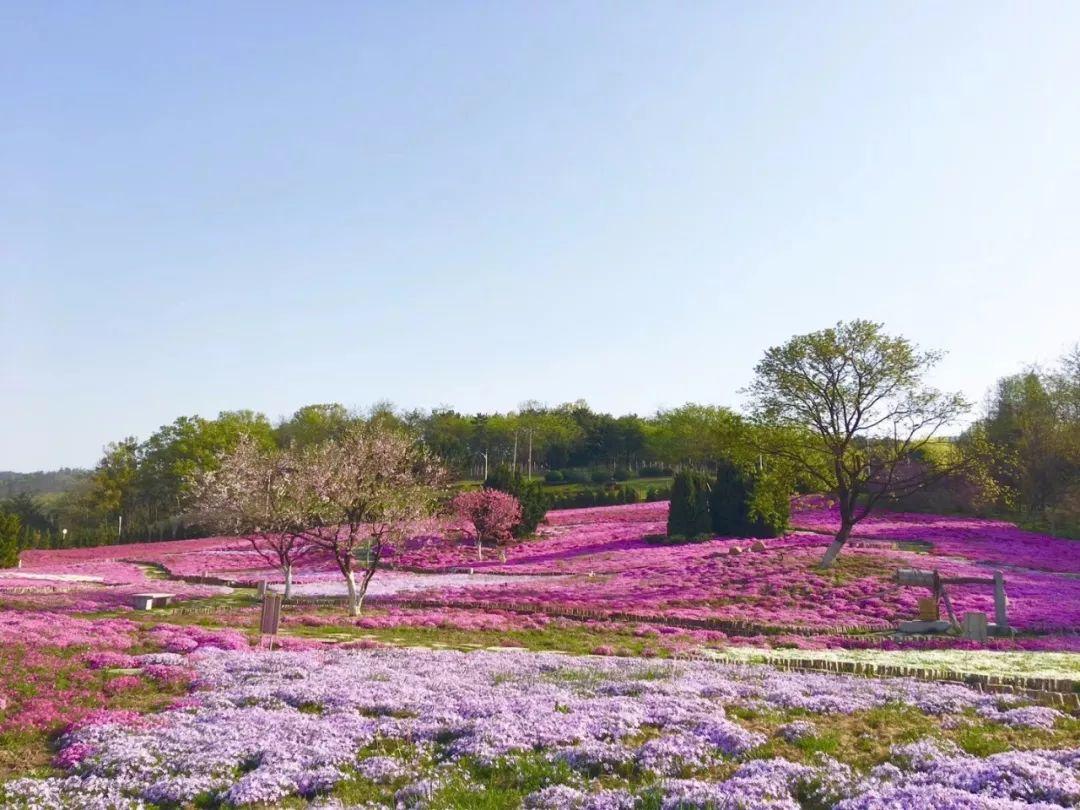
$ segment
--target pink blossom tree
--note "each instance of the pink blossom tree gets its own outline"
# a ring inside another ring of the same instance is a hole
[[[350,428],[340,438],[303,449],[300,466],[302,483],[305,536],[332,556],[346,581],[350,615],[358,615],[370,583],[386,556],[401,552],[421,521],[433,514],[443,479],[443,472],[436,458],[423,445],[401,430],[375,422]]]
[[[304,532],[304,516],[301,507],[300,477],[297,454],[290,450],[267,450],[251,437],[242,436],[234,449],[219,457],[219,468],[199,473],[193,483],[193,513],[198,521],[212,530],[224,534],[245,536],[256,553],[270,566],[283,575],[285,599],[291,596],[294,566],[317,549]]]
[[[520,502],[512,495],[491,488],[472,491],[461,492],[454,498],[451,505],[454,512],[461,520],[472,524],[477,548],[478,559],[482,559],[483,543],[499,543],[511,539],[514,528],[521,522],[522,512]]]

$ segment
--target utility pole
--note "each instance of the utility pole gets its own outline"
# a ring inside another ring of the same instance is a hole
[[[118,539],[122,538],[123,515],[121,513],[118,517]]]
[[[518,430],[515,429],[514,433],[513,454],[512,469],[515,474],[517,471],[517,466],[518,440]]]
[[[533,430],[531,427],[528,431],[528,480],[532,481],[533,465],[532,457],[533,443]]]

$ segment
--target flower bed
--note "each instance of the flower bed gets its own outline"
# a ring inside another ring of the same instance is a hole
[[[933,546],[934,553],[1009,567],[1018,567],[1062,573],[1080,573],[1080,542],[1027,531],[1003,521],[965,517],[954,517],[915,513],[880,512],[872,515],[856,525],[853,536],[880,540],[899,541],[925,541]],[[816,500],[809,507],[793,510],[791,524],[798,528],[826,533],[837,531],[840,521],[838,509]]]
[[[835,571],[820,571],[816,566],[828,540],[814,534],[796,534],[767,544],[765,552],[728,553],[739,541],[719,540],[686,546],[651,546],[627,536],[634,528],[623,523],[612,532],[618,537],[599,551],[591,535],[603,529],[592,523],[581,534],[572,531],[509,555],[506,564],[494,562],[476,570],[494,573],[573,573],[573,579],[529,582],[492,589],[446,590],[440,596],[458,605],[470,600],[483,607],[509,606],[566,611],[575,610],[690,620],[740,622],[765,628],[802,628],[829,633],[839,628],[886,629],[917,614],[917,600],[925,591],[897,586],[893,576],[898,567],[936,567],[949,576],[985,576],[987,572],[971,564],[944,558],[931,561],[924,555],[886,549],[851,548],[844,553]],[[1020,629],[1046,631],[1076,630],[1080,625],[1080,580],[1046,572],[1009,572],[1010,622]],[[992,590],[976,586],[954,586],[949,589],[958,613],[973,610],[993,613]]]
[[[405,573],[382,572],[373,585],[373,599],[419,599],[398,591],[424,587],[423,599],[489,611],[508,608],[561,615],[582,612],[592,617],[617,616],[712,626],[742,635],[779,632],[833,634],[855,630],[885,630],[916,614],[921,590],[896,586],[893,573],[900,567],[936,568],[953,576],[987,576],[989,569],[977,561],[998,556],[1026,564],[1006,571],[1010,623],[1023,631],[1065,633],[1074,639],[1080,627],[1080,577],[1065,574],[1076,570],[1080,543],[1024,532],[1001,522],[891,514],[870,518],[859,531],[887,540],[928,540],[936,553],[928,554],[878,545],[845,549],[835,570],[824,572],[815,567],[829,538],[806,530],[766,542],[764,552],[750,552],[748,541],[726,538],[679,546],[651,546],[645,538],[664,531],[667,504],[657,503],[552,511],[537,538],[509,544],[480,562],[472,544],[448,541],[424,532],[392,563],[431,576],[424,580]],[[125,604],[133,588],[149,588],[154,584],[132,560],[157,563],[178,576],[219,575],[247,582],[281,580],[242,539],[210,539],[52,552],[26,552],[27,572],[100,577],[103,584],[72,583],[61,593],[41,594],[29,603],[91,610]],[[340,591],[340,576],[325,557],[311,556],[298,565],[294,581],[316,594]],[[832,527],[836,514],[820,499],[796,502],[795,522],[822,531]],[[949,588],[957,611],[994,612],[990,588],[963,586]],[[207,586],[170,583],[169,590],[194,596],[216,593]],[[468,568],[478,575],[472,582],[437,578],[441,572]],[[486,575],[516,576],[494,587],[484,587]],[[1039,547],[1045,550],[1044,571],[1034,568]],[[429,533],[439,527],[427,523],[417,528]]]
[[[163,804],[280,802],[287,797],[362,788],[381,805],[448,807],[449,797],[480,796],[482,779],[527,765],[548,775],[543,782],[522,792],[525,807],[633,807],[639,799],[660,807],[798,807],[800,798],[848,808],[905,806],[1010,807],[1039,801],[1063,807],[1080,800],[1080,749],[1045,750],[1046,742],[1067,739],[1072,722],[1053,710],[1029,708],[955,685],[787,673],[764,667],[569,658],[565,656],[384,650],[372,652],[277,653],[207,652],[193,658],[201,701],[159,714],[151,726],[107,721],[83,724],[62,737],[60,759],[70,774],[62,778],[14,780],[0,789],[3,802],[63,807],[96,801],[111,807],[135,807],[139,801]],[[886,763],[868,770],[855,763],[802,756],[814,727],[792,732],[793,719],[820,716],[819,727],[886,709],[920,727],[977,727],[1002,736],[1019,724],[1043,749],[975,757],[947,742],[927,740],[893,747]],[[918,796],[947,798],[951,804],[919,804]]]

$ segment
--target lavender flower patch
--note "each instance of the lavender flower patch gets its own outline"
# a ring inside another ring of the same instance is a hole
[[[794,743],[807,738],[814,737],[818,732],[815,724],[808,721],[797,720],[783,725],[777,729],[777,733],[780,737],[788,742]]]
[[[1003,710],[990,707],[984,707],[979,710],[979,715],[998,723],[1019,728],[1034,728],[1048,730],[1053,729],[1057,721],[1064,716],[1061,712],[1047,706],[1025,706]]]
[[[959,686],[901,679],[879,679],[783,672],[768,667],[492,652],[467,653],[391,648],[372,651],[329,650],[269,653],[208,649],[183,659],[195,674],[198,704],[185,703],[142,725],[91,724],[72,730],[61,740],[61,758],[70,768],[65,778],[17,781],[0,788],[0,806],[63,807],[182,805],[205,801],[227,805],[274,804],[297,795],[319,803],[341,780],[358,777],[378,785],[399,784],[394,803],[402,807],[439,807],[439,792],[449,784],[467,783],[471,767],[511,762],[527,754],[571,766],[574,783],[547,785],[527,797],[526,806],[621,810],[637,800],[665,808],[799,807],[800,797],[814,796],[817,805],[850,807],[930,806],[905,797],[942,796],[943,807],[1010,807],[1018,801],[1067,805],[1080,801],[1080,751],[999,754],[982,760],[926,742],[896,750],[893,762],[860,777],[841,763],[825,758],[813,765],[751,758],[766,737],[725,716],[725,705],[768,710],[798,709],[819,714],[848,713],[898,703],[949,716],[972,712],[1006,725],[1041,725],[1058,720],[1053,710],[1018,705],[1001,710],[1001,699]],[[378,755],[357,759],[361,751],[389,742],[399,746],[395,758]],[[623,787],[601,792],[591,789],[589,780],[603,772]],[[738,766],[729,778],[717,780],[715,766],[734,761]]]
[[[1031,751],[1001,753],[982,758],[963,754],[952,745],[932,740],[925,740],[893,749],[893,763],[880,766],[849,789],[853,795],[837,804],[838,810],[873,810],[896,807],[987,808],[1010,808],[1033,805],[1043,807],[1071,807],[1080,801],[1080,771],[1077,767],[1080,750],[1065,752]]]

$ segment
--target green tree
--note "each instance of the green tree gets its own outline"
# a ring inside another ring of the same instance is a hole
[[[881,324],[858,319],[835,327],[791,338],[783,345],[770,348],[755,369],[755,378],[748,391],[764,438],[794,431],[803,438],[800,442],[767,443],[763,450],[794,466],[837,498],[841,524],[820,565],[827,568],[833,563],[857,523],[866,517],[882,498],[898,499],[926,487],[940,471],[909,463],[917,451],[926,446],[941,429],[955,420],[970,407],[960,394],[944,394],[923,384],[924,375],[941,357],[937,352],[923,352],[906,339],[885,334]]]
[[[696,468],[710,465],[722,458],[743,458],[750,452],[747,440],[748,429],[744,420],[728,408],[690,403],[681,407],[659,412],[648,428],[648,448],[652,457],[670,465],[688,465]]]
[[[18,516],[7,512],[0,512],[0,568],[9,568],[16,567],[19,561],[21,524]]]
[[[673,480],[667,527],[668,537],[692,539],[709,536],[712,528],[709,507],[710,483],[706,474],[693,470],[678,472]]]
[[[1017,507],[1029,514],[1040,513],[1056,501],[1067,486],[1069,461],[1064,447],[1062,426],[1058,408],[1045,381],[1036,370],[1000,380],[991,403],[990,413],[984,423],[988,441],[1002,451],[997,468],[998,478],[1016,494]]]
[[[356,420],[343,405],[337,403],[310,404],[297,410],[289,419],[282,422],[273,430],[278,444],[282,447],[295,446],[299,448],[321,443],[328,440],[340,438],[344,433]]]
[[[717,465],[717,476],[712,486],[709,502],[713,532],[717,535],[728,537],[774,537],[786,531],[790,510],[790,492],[786,485],[758,469],[748,469],[724,458]]]

